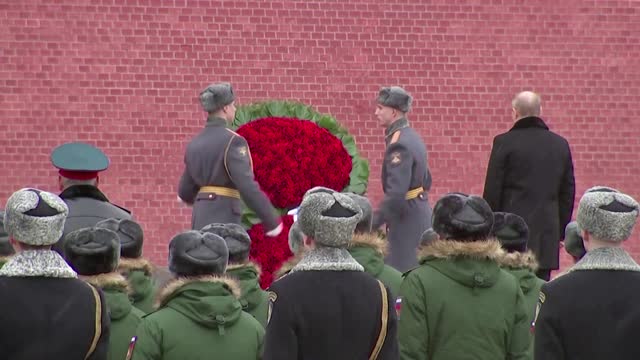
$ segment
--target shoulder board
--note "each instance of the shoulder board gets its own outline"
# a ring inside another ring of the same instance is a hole
[[[396,143],[399,140],[401,133],[400,129],[394,132],[390,141],[390,144]]]
[[[131,211],[125,208],[115,204],[111,203],[109,203],[116,207],[124,211],[129,214],[131,214]]]
[[[241,135],[234,131],[228,128],[225,128],[227,131],[236,136],[238,136],[242,137]]]

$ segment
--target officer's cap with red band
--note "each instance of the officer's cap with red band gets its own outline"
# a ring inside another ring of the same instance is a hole
[[[71,142],[59,146],[54,149],[51,155],[51,161],[54,166],[59,169],[60,176],[70,179],[77,180],[87,180],[97,178],[99,173],[107,169],[109,165],[109,160],[105,154],[98,148],[90,144],[79,142]]]

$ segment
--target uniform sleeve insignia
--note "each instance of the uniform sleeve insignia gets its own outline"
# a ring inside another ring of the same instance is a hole
[[[246,156],[248,152],[248,150],[246,146],[243,146],[239,148],[238,151],[241,156]]]
[[[395,308],[398,320],[400,317],[400,316],[402,308],[402,297],[398,297],[395,302]]]
[[[267,292],[268,302],[269,307],[268,305],[267,324],[268,324],[271,318],[272,314],[273,306],[276,301],[278,296],[275,292],[271,291],[269,291]]]
[[[400,163],[401,161],[401,156],[399,152],[394,152],[392,153],[391,154],[391,164],[393,164],[395,165]]]
[[[131,360],[133,355],[133,353],[137,340],[137,336],[133,336],[130,342],[126,356],[126,360]]]
[[[532,323],[531,324],[531,332],[534,332],[537,319],[542,306],[546,299],[546,295],[541,291],[539,294],[539,298],[536,306],[535,315]]]

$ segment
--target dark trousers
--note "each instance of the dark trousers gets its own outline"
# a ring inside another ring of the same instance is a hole
[[[552,270],[548,269],[540,269],[536,272],[536,276],[541,279],[547,281],[551,280],[550,279],[551,273]]]

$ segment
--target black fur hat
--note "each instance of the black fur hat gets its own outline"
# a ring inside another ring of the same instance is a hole
[[[118,220],[120,219],[110,218],[97,223],[95,227],[104,228],[114,231],[118,234],[121,248],[121,252],[120,255],[124,258],[138,258],[142,256],[143,240],[144,240],[143,231],[140,225],[136,222],[132,220],[126,219]]]
[[[200,231],[204,233],[211,233],[220,236],[225,240],[229,254],[229,263],[241,263],[248,260],[251,244],[251,240],[245,229],[240,225],[232,223],[226,224],[218,223],[215,223],[204,226]]]
[[[228,262],[229,254],[227,246],[223,238],[212,233],[205,233],[193,230],[177,234],[171,241],[169,245],[169,270],[174,274],[181,276],[218,275],[225,273]]]
[[[529,230],[527,225],[523,218],[513,213],[495,212],[494,215],[493,235],[501,242],[503,248],[509,252],[524,252],[527,250],[527,246],[529,235]]]
[[[466,241],[485,240],[491,233],[494,221],[494,215],[488,203],[481,197],[459,193],[449,193],[438,200],[434,207],[433,214],[433,228],[442,240],[451,240]]]
[[[85,228],[79,229],[70,233],[65,236],[63,244],[64,257],[73,269],[80,275],[95,275],[114,272],[117,269],[120,255],[120,246],[118,235],[113,231],[107,229],[106,228]]]

